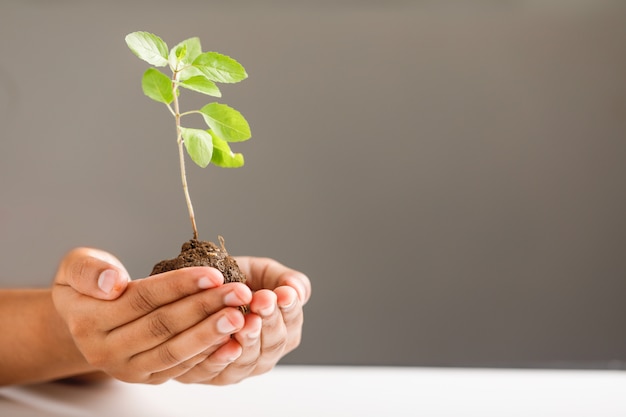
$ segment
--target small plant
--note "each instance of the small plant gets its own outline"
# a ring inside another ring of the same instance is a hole
[[[158,102],[165,104],[174,118],[183,188],[193,230],[194,239],[198,239],[198,233],[186,179],[184,148],[195,163],[204,169],[211,163],[221,167],[241,167],[244,163],[243,155],[232,153],[228,143],[248,140],[251,136],[250,128],[245,118],[236,110],[226,105],[215,102],[206,105],[198,110],[181,112],[179,102],[180,89],[182,88],[215,97],[221,97],[221,93],[216,83],[237,83],[247,78],[247,74],[243,66],[230,57],[214,52],[202,52],[200,39],[192,38],[183,41],[169,50],[166,43],[159,36],[146,32],[132,32],[125,37],[128,46],[138,57],[156,67],[170,67],[171,78],[156,68],[147,68],[142,79],[142,88],[145,95]],[[186,127],[181,124],[182,118],[192,114],[201,114],[208,127],[208,130]]]
[[[212,243],[199,240],[195,217],[187,183],[185,163],[185,150],[193,162],[203,168],[211,164],[221,167],[234,168],[244,166],[243,154],[231,152],[229,143],[248,140],[251,136],[250,126],[240,112],[224,104],[212,102],[197,110],[181,111],[179,99],[182,88],[214,97],[222,97],[217,83],[237,83],[247,78],[247,74],[243,66],[228,56],[215,52],[202,52],[200,40],[196,37],[185,40],[170,49],[160,37],[148,32],[140,31],[128,34],[125,39],[128,46],[133,53],[153,66],[144,72],[141,84],[144,94],[155,101],[165,104],[175,121],[176,135],[182,184],[193,232],[193,239],[183,245],[183,250],[178,258],[162,261],[153,267],[153,274],[188,266],[204,265],[217,267],[225,274],[226,281],[245,281],[233,258],[229,257],[224,246],[223,238],[219,237],[220,247]],[[208,129],[194,128],[182,123],[182,119],[194,114],[201,115]],[[165,74],[155,67],[170,67],[171,77]],[[235,275],[240,274],[240,278],[226,276],[231,273]]]

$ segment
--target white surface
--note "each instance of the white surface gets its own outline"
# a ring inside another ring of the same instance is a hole
[[[250,379],[236,385],[224,387],[182,384],[171,382],[158,386],[136,385],[112,382],[97,386],[75,386],[56,384],[0,388],[0,416],[65,416],[150,417],[173,416],[251,416],[291,417],[322,416],[468,416],[492,417],[592,416],[597,417],[626,416],[626,372],[614,371],[491,370],[465,369],[281,366],[268,374]]]

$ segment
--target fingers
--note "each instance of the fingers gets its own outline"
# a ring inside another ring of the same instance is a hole
[[[251,311],[257,313],[262,319],[262,330],[260,344],[260,354],[255,373],[262,373],[272,368],[284,354],[287,344],[287,328],[277,303],[278,298],[275,292],[267,290],[261,290],[256,293],[250,305]]]
[[[175,376],[169,376],[176,379],[180,382],[189,383],[201,383],[217,385],[223,385],[237,382],[251,374],[254,369],[260,350],[261,318],[255,314],[248,314],[244,316],[244,325],[232,335],[222,332],[221,334],[228,334],[227,339],[221,339],[216,343],[190,359],[180,366],[161,374],[169,374],[181,371]],[[222,326],[217,326],[218,330]],[[243,363],[247,366],[239,365]]]
[[[241,270],[245,273],[248,278],[247,284],[254,290],[267,289],[271,290],[286,285],[292,287],[297,293],[302,305],[307,303],[311,295],[311,284],[309,279],[305,274],[287,267],[272,259],[268,258],[246,257],[236,257],[237,262]]]
[[[128,282],[128,287],[122,296],[115,300],[100,300],[77,293],[68,285],[56,285],[53,295],[57,308],[66,321],[77,346],[87,361],[97,369],[101,369],[123,381],[157,383],[181,375],[229,342],[232,334],[241,330],[246,322],[237,307],[248,304],[252,298],[251,290],[245,285],[240,283],[223,284],[223,274],[211,267],[192,267],[157,275],[145,279]]]
[[[223,377],[228,366],[240,357],[243,350],[240,344],[234,339],[229,339],[222,345],[212,351],[206,351],[194,358],[194,366],[190,369],[176,377],[176,380],[183,383],[200,383],[216,385],[224,385],[236,382]]]
[[[238,382],[250,375],[255,368],[260,349],[261,318],[255,314],[246,314],[245,323],[242,329],[235,333],[230,341],[208,355],[192,369],[177,378],[178,381],[188,383],[192,382],[216,385],[224,385]]]
[[[232,343],[225,344],[176,379],[182,382],[194,382],[221,385],[236,383],[247,377],[264,373],[272,369],[284,355],[297,347],[301,339],[303,319],[302,305],[310,298],[310,283],[307,277],[300,273],[285,267],[275,261],[261,258],[238,258],[239,266],[248,276],[250,286],[256,290],[250,303],[250,313],[245,316],[246,323],[240,331],[234,334],[232,341],[236,341],[241,350],[236,352],[239,357],[234,360]],[[231,356],[221,353],[225,351],[231,352]],[[266,285],[269,289],[258,288]]]
[[[234,339],[238,342],[241,347],[241,354],[221,373],[213,378],[210,382],[216,385],[223,385],[238,382],[255,373],[259,365],[259,359],[261,356],[261,344],[263,325],[263,319],[257,314],[252,313],[245,316],[246,323],[242,330],[234,335]]]
[[[285,353],[289,352],[297,347],[300,343],[304,317],[301,303],[297,294],[294,289],[288,286],[278,288],[274,291],[277,295],[277,304],[280,309],[282,319],[288,332],[287,345],[286,343]]]
[[[153,349],[141,353],[131,357],[128,366],[131,369],[148,372],[154,374],[148,379],[172,378],[184,373],[193,365],[195,357],[204,353],[215,351],[230,339],[230,335],[242,329],[245,322],[243,314],[237,309],[230,307],[210,316],[186,331],[181,333]]]
[[[236,383],[250,376],[264,373],[272,369],[284,354],[289,344],[290,339],[279,303],[287,303],[294,307],[298,296],[293,288],[285,287],[278,294],[269,290],[260,290],[255,293],[250,304],[250,313],[245,317],[246,323],[242,329],[233,336],[242,350],[238,358],[230,363],[212,355],[187,373],[178,379],[184,382],[191,381],[221,385]]]
[[[63,260],[56,277],[53,298],[58,311],[66,321],[75,342],[89,363],[124,381],[158,383],[174,378],[182,382],[202,382],[220,385],[237,382],[247,377],[268,371],[287,353],[300,343],[303,319],[302,306],[310,299],[311,285],[307,276],[270,259],[246,257],[237,259],[242,270],[248,277],[247,285],[239,283],[224,284],[224,278],[217,269],[206,267],[190,267],[132,281],[119,260],[105,252],[87,248],[72,250]],[[244,316],[236,307],[249,304],[251,312]]]
[[[69,252],[63,259],[55,280],[56,285],[68,285],[78,292],[98,299],[109,300],[118,298],[125,290],[130,279],[129,274],[119,260],[109,253],[100,250],[88,248],[78,248]]]
[[[130,282],[123,298],[119,298],[120,303],[104,305],[99,308],[115,317],[115,325],[107,330],[111,330],[120,325],[125,324],[151,313],[162,307],[207,289],[215,288],[223,284],[223,275],[216,269],[208,267],[191,267],[172,271]]]
[[[174,302],[157,308],[153,311],[125,325],[111,330],[107,337],[109,343],[129,349],[128,355],[136,355],[159,346],[187,330],[194,331],[200,331],[192,328],[211,316],[217,313],[225,307],[236,307],[248,304],[252,298],[252,293],[248,287],[240,283],[230,283],[213,289],[188,296],[183,302]],[[229,320],[238,320],[238,318],[231,318],[232,314],[219,319],[217,323],[217,330],[224,334],[230,334]],[[191,348],[188,354],[193,355],[198,353]],[[183,354],[179,354],[185,360],[189,359]],[[234,329],[239,331],[239,325]]]
[[[57,284],[53,290],[53,300],[59,314],[63,317],[76,341],[84,347],[99,352],[98,343],[92,343],[98,333],[107,338],[115,329],[121,330],[126,326],[162,307],[178,301],[184,304],[186,297],[223,285],[223,275],[212,267],[192,267],[153,276],[145,279],[128,282],[126,292],[116,300],[100,300],[79,293],[67,284]],[[136,344],[142,342],[130,333],[126,333],[128,338],[122,346],[126,351],[134,348]],[[193,320],[188,327],[194,325],[198,320]],[[100,362],[99,353],[94,361]],[[61,278],[57,278],[57,282],[63,282]],[[121,352],[118,346],[116,353]]]

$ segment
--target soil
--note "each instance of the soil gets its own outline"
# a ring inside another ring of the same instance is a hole
[[[236,260],[229,255],[225,248],[224,239],[219,235],[220,247],[212,242],[193,239],[186,242],[182,245],[181,253],[175,258],[161,261],[155,265],[150,275],[153,275],[186,267],[197,266],[208,266],[216,268],[223,274],[225,283],[234,282],[240,282],[245,283],[246,277],[244,273],[240,270]],[[245,314],[248,310],[247,306],[243,306],[240,308]]]

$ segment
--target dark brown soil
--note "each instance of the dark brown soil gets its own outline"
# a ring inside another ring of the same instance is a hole
[[[223,238],[219,236],[220,246],[212,242],[193,239],[186,242],[182,245],[181,253],[175,258],[158,262],[154,267],[150,275],[153,275],[186,267],[197,266],[209,266],[218,269],[224,276],[225,283],[234,282],[240,282],[245,283],[246,277],[244,273],[240,270],[236,260],[229,255],[225,248]],[[248,311],[246,306],[241,308],[244,313]]]

